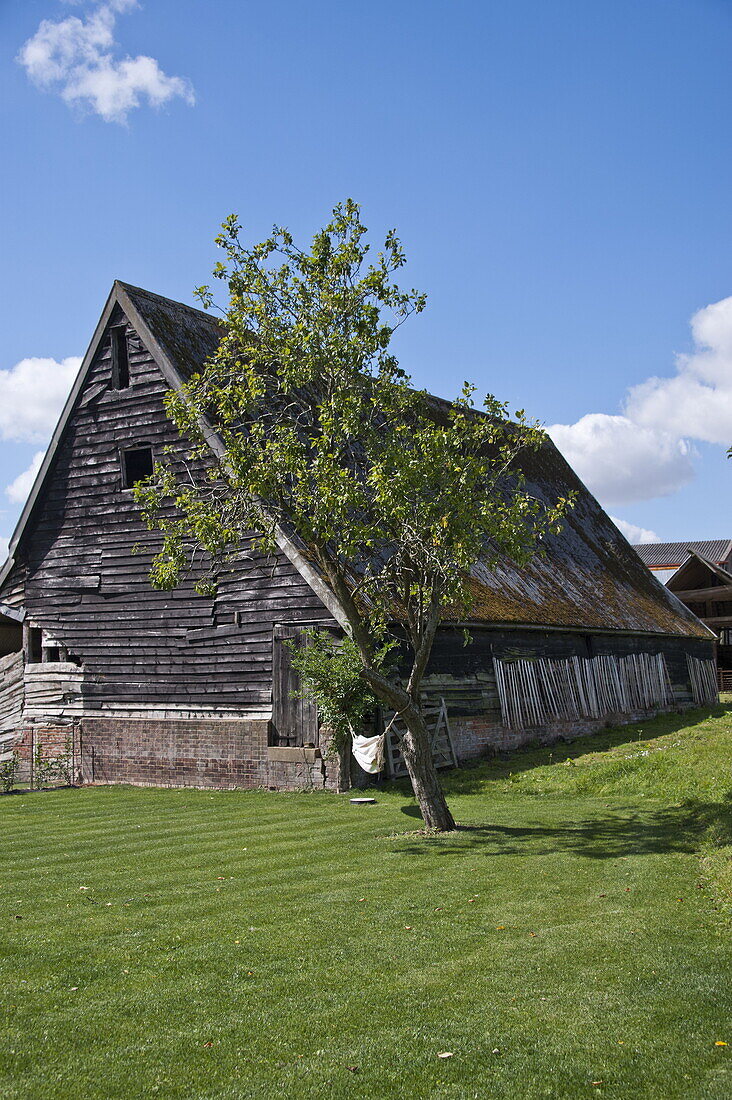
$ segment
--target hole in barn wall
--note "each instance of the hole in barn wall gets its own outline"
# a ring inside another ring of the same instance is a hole
[[[122,324],[111,328],[111,351],[112,363],[111,370],[112,388],[116,390],[127,389],[130,385],[129,359],[126,326]]]
[[[12,653],[18,653],[22,651],[23,645],[23,632],[21,623],[6,621],[0,617],[0,657],[6,656]]]
[[[152,449],[148,446],[128,449],[122,452],[122,487],[128,489],[149,477],[153,474],[154,463]]]
[[[42,659],[42,629],[35,627],[29,627],[27,638],[27,662],[31,664],[41,663]]]

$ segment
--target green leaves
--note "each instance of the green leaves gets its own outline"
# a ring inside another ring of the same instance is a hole
[[[376,707],[378,700],[361,675],[362,661],[356,645],[348,638],[338,640],[326,631],[312,629],[303,633],[301,642],[294,640],[288,643],[291,653],[291,663],[300,676],[307,691],[317,701],[320,719],[332,732],[334,747],[340,748],[352,732],[360,729],[367,714]],[[380,647],[374,654],[374,667],[384,673],[388,673],[392,651],[396,643],[391,641]]]
[[[183,390],[168,399],[168,410],[191,447],[185,459],[170,457],[152,485],[140,491],[148,522],[163,528],[166,542],[152,569],[154,583],[167,588],[181,578],[194,546],[204,549],[213,581],[217,566],[254,529],[259,548],[272,548],[278,526],[292,536],[335,593],[351,626],[361,665],[370,668],[387,629],[407,637],[415,656],[430,642],[439,619],[469,613],[469,573],[478,561],[491,565],[504,555],[524,563],[549,532],[556,531],[572,501],[569,497],[549,506],[528,491],[515,459],[522,451],[543,446],[545,434],[520,411],[510,421],[508,406],[489,394],[476,409],[475,387],[466,381],[452,405],[416,390],[390,350],[391,335],[407,318],[425,308],[425,295],[399,288],[393,277],[406,261],[397,232],[390,231],[372,260],[358,204],[349,199],[334,208],[330,222],[315,235],[309,249],[298,247],[287,229],[275,226],[267,240],[246,247],[236,216],[227,217],[216,240],[225,257],[212,272],[230,292],[219,352]],[[205,425],[213,427],[225,446],[215,458],[205,443]],[[206,307],[214,303],[209,287],[199,287],[198,296]]]

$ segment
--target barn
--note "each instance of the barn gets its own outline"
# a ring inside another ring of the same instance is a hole
[[[164,407],[165,393],[180,386],[216,350],[219,325],[209,314],[130,285],[115,282],[16,530],[0,578],[0,737],[13,741],[27,768],[36,755],[70,752],[75,776],[86,782],[222,787],[335,788],[349,784],[352,770],[326,752],[327,731],[321,729],[314,703],[298,693],[287,644],[315,624],[341,629],[337,606],[326,585],[283,532],[276,557],[264,559],[247,546],[221,577],[216,597],[196,595],[193,575],[174,592],[153,591],[147,577],[159,539],[143,525],[132,491],[165,448],[182,448]],[[714,701],[714,635],[668,590],[656,581],[550,441],[523,464],[529,488],[547,500],[575,489],[579,499],[564,528],[525,569],[505,559],[493,568],[478,565],[471,579],[473,604],[466,621],[444,623],[425,680],[426,699],[449,730],[449,759],[464,763],[527,743],[586,734],[608,723]],[[389,755],[391,769],[398,773],[398,744]],[[378,713],[373,719],[379,729],[389,716]]]

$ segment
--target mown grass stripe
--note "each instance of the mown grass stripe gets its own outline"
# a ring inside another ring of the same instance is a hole
[[[676,716],[559,749],[533,751],[450,776],[451,802],[467,829],[437,840],[419,835],[412,802],[400,788],[377,790],[378,805],[360,811],[336,795],[103,788],[0,798],[0,966],[0,1096],[17,1097],[282,1097],[582,1097],[597,1094],[597,1079],[608,1096],[726,1098],[732,1091],[728,1053],[714,1041],[730,1041],[732,955],[726,922],[729,815],[732,722],[725,708],[693,716],[688,727]]]

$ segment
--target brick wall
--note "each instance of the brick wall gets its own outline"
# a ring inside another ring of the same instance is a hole
[[[650,715],[638,713],[626,715],[615,715],[598,719],[584,717],[574,720],[555,720],[541,728],[521,730],[508,729],[489,716],[461,717],[451,720],[451,730],[456,753],[460,764],[473,762],[499,752],[509,752],[531,744],[549,745],[561,740],[571,740],[593,734],[610,725],[621,725],[643,720]],[[678,710],[675,706],[666,710]],[[664,713],[663,708],[656,713]]]
[[[338,789],[339,775],[338,760],[324,759],[319,749],[275,749],[268,746],[269,721],[265,719],[175,719],[83,718],[81,734],[81,760],[84,781],[90,783],[127,783],[137,785],[233,788],[310,789]]]
[[[78,778],[81,768],[80,728],[78,722],[72,720],[51,722],[35,722],[26,724],[18,729],[16,742],[14,748],[19,758],[20,766],[18,776],[19,782],[30,782],[32,777],[31,764],[32,759],[36,759],[38,752],[45,759],[62,757],[71,752],[71,766],[74,776]],[[61,782],[59,776],[49,782]]]
[[[292,748],[277,748],[273,747],[268,749],[268,785],[270,789],[285,790],[339,790],[343,789],[338,757],[324,756],[320,749]]]

